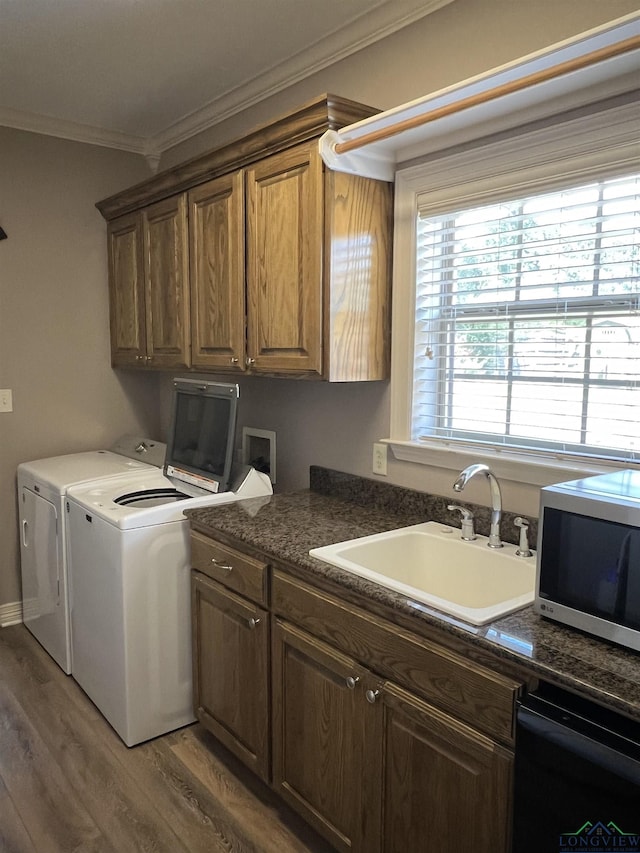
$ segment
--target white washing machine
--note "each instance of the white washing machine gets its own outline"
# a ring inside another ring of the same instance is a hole
[[[164,472],[156,471],[116,481],[81,485],[69,489],[66,502],[69,523],[73,676],[128,747],[193,722],[191,645],[189,524],[183,510],[252,498],[267,498],[273,492],[268,476],[246,467],[235,480],[228,480],[234,449],[237,385],[176,379],[173,422]]]
[[[164,464],[166,445],[146,438],[126,435],[119,439],[111,449],[82,452],[21,463],[17,468],[22,589],[23,622],[50,655],[68,675],[72,670],[68,593],[67,540],[64,505],[67,489],[75,484],[157,470]]]

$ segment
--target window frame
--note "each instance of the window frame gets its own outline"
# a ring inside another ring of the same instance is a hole
[[[392,325],[391,410],[389,443],[397,459],[457,470],[480,457],[491,463],[498,476],[535,485],[635,466],[631,463],[601,462],[589,457],[545,451],[520,451],[483,443],[464,445],[444,439],[411,440],[411,421],[416,281],[416,219],[418,211],[428,201],[429,213],[444,212],[472,204],[480,205],[498,200],[506,194],[529,194],[587,182],[595,177],[612,177],[640,169],[640,121],[636,92],[542,122],[523,126],[517,130],[433,155],[419,163],[398,169],[396,177]]]

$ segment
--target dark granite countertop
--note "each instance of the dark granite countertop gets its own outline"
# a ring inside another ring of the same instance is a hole
[[[534,676],[568,688],[640,721],[640,655],[541,618],[529,607],[481,627],[471,626],[372,582],[310,557],[308,552],[312,548],[430,520],[452,522],[446,507],[449,500],[317,468],[311,468],[311,490],[218,506],[188,510],[186,514],[194,526],[212,535],[221,534],[299,570],[313,583],[314,577],[328,580],[357,594],[363,603],[375,602],[416,622],[424,623],[519,667]],[[488,523],[488,510],[474,506],[480,533]]]

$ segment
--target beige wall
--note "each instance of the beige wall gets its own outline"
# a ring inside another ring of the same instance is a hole
[[[10,237],[0,244],[0,387],[14,390],[14,413],[0,415],[0,506],[3,535],[0,539],[0,606],[20,598],[14,470],[20,461],[108,445],[122,432],[138,430],[165,439],[169,413],[169,377],[113,372],[109,366],[105,225],[94,206],[95,201],[148,176],[141,157],[0,128],[0,223]],[[405,102],[637,9],[637,0],[455,0],[450,6],[300,83],[165,154],[162,169],[229,140],[325,91],[386,108]],[[319,464],[371,477],[372,442],[389,434],[389,383],[349,386],[247,378],[241,382],[240,423],[278,431],[278,490],[306,486],[309,464]],[[388,481],[448,495],[452,473],[391,461]],[[511,484],[505,490],[506,507],[524,513],[536,512],[534,492]],[[486,496],[469,488],[469,499],[484,502]]]
[[[113,373],[109,365],[106,224],[94,206],[97,200],[149,175],[142,157],[0,127],[0,223],[9,237],[0,243],[0,388],[12,388],[14,412],[0,414],[0,516],[3,525],[0,540],[0,605],[20,599],[15,482],[16,465],[22,461],[110,445],[120,434],[128,431],[155,432],[158,428],[157,381]]]

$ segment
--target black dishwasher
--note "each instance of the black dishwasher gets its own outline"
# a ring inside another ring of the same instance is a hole
[[[549,685],[543,684],[518,703],[517,717],[514,804],[513,853],[558,853],[604,851],[640,853],[640,723]]]

